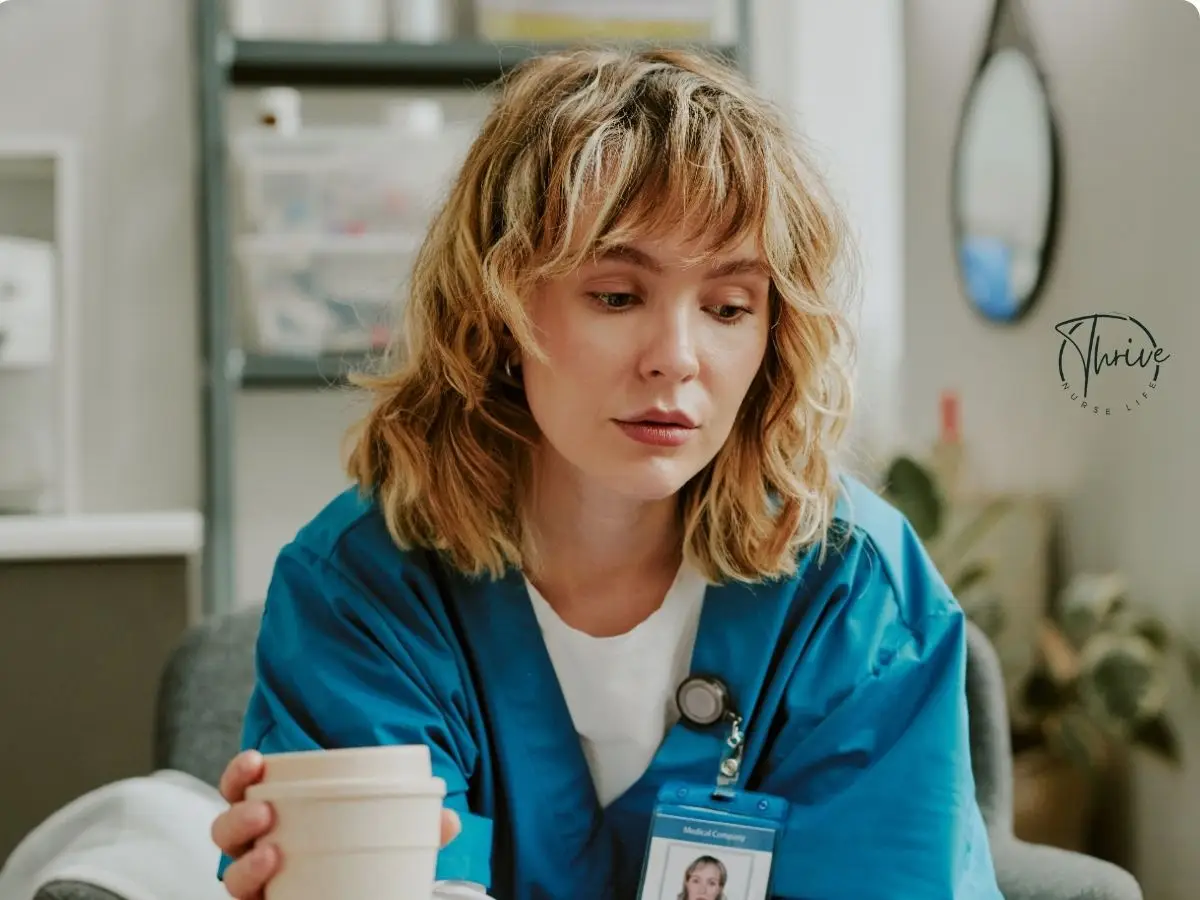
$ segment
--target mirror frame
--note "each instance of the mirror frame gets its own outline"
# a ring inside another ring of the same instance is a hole
[[[997,327],[1009,327],[1019,324],[1033,312],[1042,296],[1057,257],[1058,234],[1061,218],[1063,187],[1062,144],[1054,105],[1048,86],[1048,81],[1030,33],[1029,22],[1020,6],[1021,0],[995,0],[985,43],[979,60],[973,69],[960,109],[951,161],[950,218],[955,276],[961,294],[975,315],[988,324]],[[998,319],[986,315],[972,297],[965,279],[958,251],[958,242],[965,229],[960,213],[962,152],[969,109],[975,89],[992,59],[998,52],[1015,48],[1027,58],[1039,83],[1046,106],[1049,145],[1050,185],[1043,252],[1036,279],[1019,311],[1009,319]]]

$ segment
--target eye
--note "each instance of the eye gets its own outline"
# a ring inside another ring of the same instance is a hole
[[[625,309],[635,304],[638,298],[634,295],[629,293],[615,292],[593,292],[588,295],[604,308],[612,310],[620,310]]]
[[[740,320],[743,316],[751,314],[751,310],[747,307],[734,304],[723,304],[709,308],[716,319],[724,323],[732,323]]]

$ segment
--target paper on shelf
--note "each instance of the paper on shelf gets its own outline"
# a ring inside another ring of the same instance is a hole
[[[55,289],[55,249],[49,242],[9,236],[0,236],[0,368],[23,368],[45,366],[53,363],[54,353]]]

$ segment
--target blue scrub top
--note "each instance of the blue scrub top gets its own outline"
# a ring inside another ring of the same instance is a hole
[[[265,752],[417,742],[426,744],[465,828],[439,856],[438,878],[481,882],[497,900],[632,900],[636,897],[655,795],[666,780],[712,783],[724,735],[674,725],[642,778],[602,809],[519,571],[497,581],[464,577],[433,552],[397,549],[376,506],[350,489],[318,514],[279,555],[266,602],[256,657],[258,675],[245,720],[243,746]],[[708,587],[691,669],[722,676],[747,721],[743,787],[784,797],[793,805],[776,862],[772,896],[778,900],[944,900],[1001,900],[971,771],[965,686],[965,617],[904,517],[858,482],[848,478],[836,520],[848,537],[820,559],[818,547],[804,552],[797,576],[761,583]]]

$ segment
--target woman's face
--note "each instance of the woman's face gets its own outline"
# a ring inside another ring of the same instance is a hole
[[[711,461],[729,436],[740,408],[764,360],[770,328],[769,277],[752,240],[711,261],[686,267],[681,261],[700,249],[670,235],[636,242],[594,260],[569,275],[541,285],[532,299],[530,317],[549,360],[522,359],[522,373],[529,406],[543,436],[546,450],[568,464],[584,480],[635,500],[656,500],[672,496]]]
[[[716,900],[721,894],[720,869],[709,862],[696,867],[688,877],[686,882],[687,900]]]

